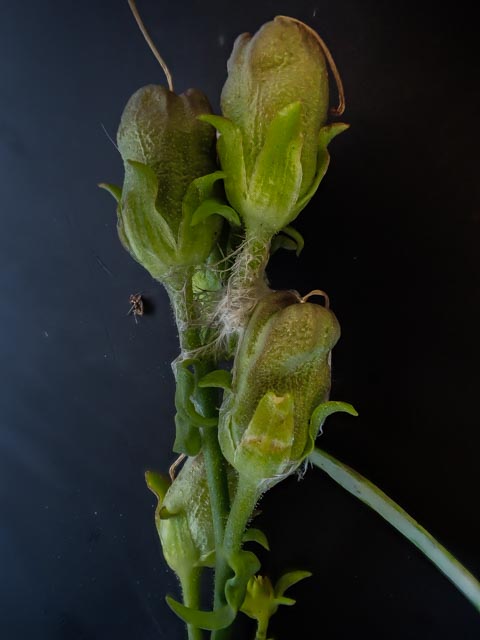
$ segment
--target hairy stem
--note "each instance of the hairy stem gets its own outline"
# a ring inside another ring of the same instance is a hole
[[[206,428],[201,430],[206,473],[212,514],[215,544],[215,549],[220,549],[222,545],[225,526],[229,509],[229,499],[227,475],[225,461],[220,449],[216,428]],[[167,288],[169,294],[177,323],[181,350],[181,357],[187,357],[191,353],[203,346],[200,338],[201,319],[196,318],[192,283],[193,269],[183,274],[176,286]],[[206,417],[216,416],[217,410],[217,393],[215,389],[203,388],[198,390],[196,398],[198,405],[198,410]],[[214,609],[224,604],[224,583],[223,578],[227,570],[226,563],[221,553],[216,553],[214,597]],[[199,379],[216,368],[216,363],[210,356],[199,360],[196,366],[196,374]]]
[[[256,482],[252,482],[240,474],[235,496],[227,522],[222,548],[217,548],[217,555],[222,556],[224,563],[223,567],[224,572],[216,576],[223,593],[224,593],[227,580],[231,577],[232,572],[226,561],[241,549],[244,532],[260,497],[260,493]],[[226,640],[230,635],[231,627],[212,632],[211,640]]]
[[[444,547],[403,509],[376,486],[364,477],[323,450],[316,448],[309,458],[311,463],[324,471],[341,486],[366,504],[380,515],[418,548],[463,594],[473,605],[480,612],[480,582]]]
[[[247,231],[245,239],[239,249],[235,259],[225,293],[217,308],[217,314],[223,334],[228,337],[239,333],[245,326],[256,303],[269,291],[265,273],[270,251],[270,237],[255,236]]]
[[[188,575],[180,576],[180,579],[182,591],[183,601],[186,606],[196,609],[200,608],[200,586],[201,568],[192,568],[188,573]],[[203,640],[203,633],[201,629],[190,624],[187,624],[188,640]]]

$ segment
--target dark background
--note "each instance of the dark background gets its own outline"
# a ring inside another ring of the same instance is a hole
[[[112,142],[125,101],[140,85],[165,82],[124,1],[1,2],[0,38],[1,352],[0,418],[0,636],[6,640],[182,639],[182,626],[164,604],[164,593],[176,593],[176,580],[162,560],[153,523],[154,499],[143,483],[145,468],[166,469],[172,460],[173,383],[169,364],[176,354],[176,336],[165,293],[123,250],[116,236],[114,202],[95,186],[100,180],[122,183],[122,164]],[[318,193],[297,223],[308,242],[300,259],[285,252],[273,258],[270,273],[273,286],[328,290],[344,334],[335,351],[333,398],[352,402],[361,414],[357,420],[341,414],[329,419],[321,445],[373,480],[410,512],[478,576],[480,572],[478,367],[479,357],[479,112],[477,23],[465,0],[449,3],[334,0],[217,2],[138,0],[140,12],[173,72],[176,89],[203,88],[217,109],[227,58],[236,34],[254,30],[277,13],[295,16],[318,30],[331,49],[344,79],[350,130],[332,143],[332,166]],[[480,618],[474,609],[426,559],[378,517],[315,469],[300,483],[291,478],[264,499],[259,524],[267,530],[273,551],[262,558],[273,577],[288,568],[310,568],[315,576],[291,590],[298,605],[279,612],[271,624],[276,640],[304,637],[443,640],[479,638]],[[155,308],[137,323],[127,315],[129,294],[140,291]]]

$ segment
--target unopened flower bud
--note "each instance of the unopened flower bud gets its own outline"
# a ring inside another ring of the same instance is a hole
[[[138,90],[129,100],[124,110],[117,136],[118,147],[124,161],[125,173],[124,185],[118,200],[118,230],[121,241],[134,258],[147,269],[154,278],[164,280],[170,271],[178,268],[202,263],[209,255],[220,231],[221,219],[218,215],[202,216],[197,225],[192,223],[192,219],[200,204],[214,195],[219,177],[216,172],[215,131],[211,125],[198,120],[198,115],[212,112],[207,99],[200,91],[190,89],[179,96],[162,86],[150,85]],[[115,191],[107,185],[102,184],[115,195]]]
[[[170,568],[183,580],[194,568],[204,566],[213,566],[215,545],[209,497],[204,465],[203,456],[199,455],[193,458],[188,458],[178,475],[166,492],[162,489],[163,485],[157,473],[147,472],[146,476],[147,484],[157,497],[159,502],[156,511],[155,520],[165,559]]]
[[[257,480],[279,477],[294,470],[310,451],[323,419],[335,410],[354,411],[350,406],[342,403],[328,403],[331,375],[331,352],[340,335],[340,327],[334,314],[325,307],[302,300],[294,291],[270,293],[257,304],[239,346],[234,366],[231,392],[227,392],[220,412],[219,439],[225,457],[239,472]],[[311,420],[318,415],[319,421]]]
[[[204,120],[215,124],[220,134],[218,146],[228,200],[244,220],[247,229],[262,236],[275,234],[291,222],[311,199],[327,169],[329,158],[326,146],[334,136],[347,128],[345,124],[326,125],[329,101],[327,66],[322,43],[313,30],[297,20],[280,16],[264,25],[254,36],[243,34],[237,38],[228,65],[228,76],[222,92],[221,103],[223,116],[201,116]]]

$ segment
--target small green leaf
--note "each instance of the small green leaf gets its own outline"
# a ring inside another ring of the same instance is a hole
[[[275,604],[278,605],[293,606],[296,602],[296,600],[291,598],[285,597],[278,597],[280,598],[275,598]]]
[[[300,130],[301,120],[301,102],[293,102],[280,110],[269,126],[263,147],[258,155],[248,187],[248,200],[255,205],[247,214],[243,212],[247,228],[254,230],[258,227],[263,229],[267,228],[272,234],[279,231],[293,219],[291,215],[298,197],[302,181],[302,171],[301,156],[303,141]]]
[[[218,417],[205,417],[196,411],[192,398],[195,391],[195,377],[187,367],[189,363],[186,361],[176,367],[176,380],[177,384],[175,396],[176,411],[183,412],[185,416],[191,423],[194,427],[215,427],[218,423]]]
[[[219,156],[221,161],[221,165],[225,175],[224,180],[225,188],[228,200],[235,210],[241,211],[247,189],[245,163],[244,159],[242,134],[239,128],[230,120],[221,116],[211,115],[201,115],[199,119],[212,125],[216,128],[220,135],[217,143]]]
[[[330,415],[337,412],[344,412],[356,417],[358,416],[358,413],[352,405],[348,403],[336,401],[327,401],[317,406],[312,415],[310,421],[310,433],[314,439],[321,430],[325,419]]]
[[[108,183],[100,183],[99,182],[98,187],[105,190],[112,195],[113,198],[115,199],[117,203],[120,201],[122,193],[122,188],[116,185]]]
[[[270,255],[272,255],[280,249],[284,249],[289,251],[293,251],[297,252],[297,245],[295,241],[285,235],[280,233],[273,237],[271,244],[270,251]]]
[[[175,418],[176,435],[172,450],[177,453],[183,453],[189,456],[196,456],[200,451],[202,444],[201,434],[198,428],[193,426],[183,411],[177,411]]]
[[[313,574],[308,571],[296,570],[282,575],[276,583],[274,588],[274,592],[277,599],[282,598],[286,590],[299,582],[304,579],[312,576]],[[294,601],[286,603],[284,601],[278,604],[293,604],[296,602]],[[287,600],[291,600],[289,597]]]
[[[157,498],[160,503],[162,502],[168,489],[171,484],[170,479],[160,473],[149,470],[145,471],[145,479],[147,486]]]
[[[255,528],[249,528],[244,532],[243,537],[243,542],[255,542],[261,546],[268,551],[270,551],[268,540],[264,532],[259,529]]]
[[[219,369],[210,372],[201,378],[198,383],[198,387],[203,388],[209,388],[209,387],[226,389],[231,391],[232,379],[232,373],[224,369]]]
[[[244,599],[248,580],[259,570],[260,564],[253,552],[241,551],[231,557],[229,563],[235,575],[226,582],[225,592],[227,604],[215,611],[204,611],[192,609],[178,602],[168,595],[166,598],[167,604],[183,621],[199,628],[209,630],[218,630],[231,625]]]
[[[288,236],[295,242],[296,248],[296,252],[297,258],[302,251],[304,247],[304,239],[302,235],[295,229],[289,225],[282,229],[282,233],[286,234]]]
[[[321,182],[327,171],[330,160],[330,155],[327,148],[332,139],[349,128],[349,125],[344,123],[334,123],[320,128],[318,142],[317,165],[315,177],[308,191],[300,198],[295,207],[295,218],[299,214],[308,203],[316,192]]]
[[[173,612],[186,623],[199,628],[212,631],[222,629],[231,625],[237,614],[228,604],[214,611],[206,611],[196,610],[185,606],[167,595],[166,602]]]
[[[237,227],[241,226],[241,221],[236,211],[218,198],[210,198],[203,201],[195,211],[191,220],[191,226],[195,226],[202,222],[212,215],[219,215],[225,218],[232,226]]]

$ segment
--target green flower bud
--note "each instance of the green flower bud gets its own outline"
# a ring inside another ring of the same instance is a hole
[[[203,456],[199,455],[193,458],[188,458],[177,477],[166,492],[160,476],[148,471],[146,477],[147,484],[158,498],[155,520],[165,559],[170,568],[178,575],[181,580],[187,579],[193,568],[205,566],[213,566],[215,545],[209,497],[204,465]]]
[[[340,327],[334,314],[325,307],[305,301],[292,291],[270,293],[257,304],[238,348],[233,372],[232,389],[227,392],[220,412],[219,433],[220,444],[225,457],[239,472],[257,480],[279,477],[294,470],[309,453],[323,421],[328,414],[338,410],[354,411],[349,405],[328,402],[331,378],[331,351],[340,336]]]
[[[329,101],[328,75],[323,43],[311,29],[299,21],[280,16],[262,26],[254,36],[243,34],[237,38],[228,65],[228,76],[222,92],[221,105],[224,117],[206,116],[201,118],[215,125],[220,133],[218,147],[228,200],[244,219],[247,229],[263,236],[275,234],[291,222],[311,199],[328,167],[329,157],[327,145],[334,136],[347,128],[345,124],[326,125]]]
[[[124,185],[118,203],[118,230],[121,241],[134,258],[146,268],[155,279],[164,280],[170,271],[177,268],[200,264],[208,257],[220,232],[221,218],[211,210],[195,222],[194,215],[205,200],[219,202],[216,196],[220,174],[216,172],[215,131],[209,124],[199,121],[197,115],[211,112],[207,98],[199,91],[190,89],[185,94],[177,95],[162,86],[150,85],[140,89],[130,98],[123,112],[117,136],[118,147],[124,161],[125,171]],[[114,190],[105,185],[114,194]]]

